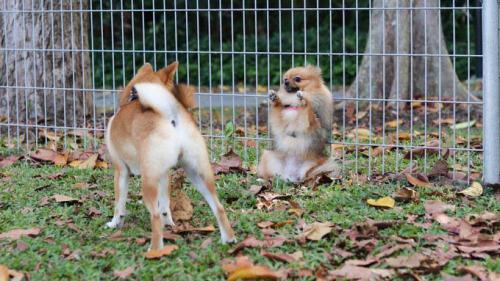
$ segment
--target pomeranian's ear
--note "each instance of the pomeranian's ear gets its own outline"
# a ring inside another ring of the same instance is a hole
[[[162,69],[156,72],[164,84],[169,85],[173,82],[175,74],[177,70],[178,66],[178,62],[176,61],[173,62]]]
[[[321,76],[321,68],[318,67],[314,65],[307,65],[305,68],[307,72],[311,73],[312,74],[317,76]]]
[[[153,69],[151,65],[152,64],[146,63],[142,66],[141,66],[137,72],[137,74],[141,74],[151,72],[153,72]]]

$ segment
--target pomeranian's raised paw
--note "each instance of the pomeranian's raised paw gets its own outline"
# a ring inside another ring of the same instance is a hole
[[[269,99],[273,102],[279,99],[278,98],[278,97],[275,91],[273,90],[271,90],[269,95]]]
[[[297,91],[297,93],[296,94],[298,99],[302,101],[304,99],[302,91]]]

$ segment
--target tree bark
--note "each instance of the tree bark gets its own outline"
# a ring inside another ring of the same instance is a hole
[[[90,88],[91,84],[89,52],[80,50],[88,50],[88,13],[80,12],[88,7],[88,1],[80,0],[59,1],[15,0],[0,0],[0,6],[3,12],[0,21],[0,42],[2,50],[0,54],[0,115],[11,124],[31,125],[40,124],[46,124],[50,126],[84,126],[82,118],[91,112],[92,100],[91,93],[84,91]]]
[[[412,99],[426,95],[430,97],[436,97],[440,94],[444,97],[456,96],[456,100],[467,100],[467,91],[458,79],[447,51],[439,15],[439,10],[434,8],[439,6],[439,2],[431,0],[373,0],[373,7],[368,38],[364,56],[356,78],[347,93],[348,97],[373,98],[387,98]],[[369,54],[399,54],[397,55],[371,55]],[[380,11],[376,8],[393,8]],[[419,9],[401,9],[406,7]]]

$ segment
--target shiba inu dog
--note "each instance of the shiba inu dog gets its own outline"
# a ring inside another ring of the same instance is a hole
[[[278,176],[292,182],[300,182],[307,178],[326,172],[338,171],[337,165],[333,158],[327,158],[324,153],[331,131],[333,112],[333,104],[332,95],[323,82],[320,69],[314,66],[292,68],[284,74],[283,83],[278,92],[271,91],[269,98],[271,102],[270,125],[274,140],[274,151],[265,150],[261,157],[257,172],[260,178],[268,179],[274,176]]]
[[[194,90],[187,85],[174,85],[174,78],[178,64],[175,62],[160,70],[155,72],[150,64],[143,65],[121,93],[119,110],[109,121],[106,134],[106,142],[110,158],[114,168],[115,207],[113,219],[106,225],[111,228],[123,225],[126,210],[125,206],[128,192],[128,178],[130,174],[141,175],[141,185],[144,202],[150,214],[152,231],[150,249],[159,249],[163,247],[162,229],[164,224],[173,225],[168,193],[168,171],[172,168],[178,166],[183,168],[191,181],[208,203],[217,220],[223,243],[235,241],[235,235],[223,207],[219,201],[216,193],[213,174],[204,140],[188,109],[194,105]]]

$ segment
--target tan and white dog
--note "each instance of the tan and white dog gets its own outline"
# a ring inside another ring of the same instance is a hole
[[[277,176],[292,182],[301,182],[309,178],[313,178],[323,173],[332,172],[336,175],[339,170],[335,158],[325,156],[325,151],[331,131],[333,111],[333,104],[332,95],[325,85],[321,76],[321,70],[313,65],[305,67],[296,67],[289,70],[284,74],[283,83],[278,92],[271,91],[270,95],[271,107],[269,118],[270,126],[274,141],[274,149],[264,151],[261,157],[257,171],[259,177],[267,179]]]
[[[205,142],[187,107],[193,105],[192,93],[187,86],[174,85],[173,80],[178,64],[175,62],[160,70],[155,72],[150,64],[143,65],[121,93],[119,110],[109,121],[106,134],[106,142],[114,171],[115,208],[113,219],[106,225],[111,228],[122,226],[125,217],[129,174],[141,175],[142,192],[145,205],[150,213],[152,232],[150,249],[159,249],[163,247],[162,229],[164,224],[174,225],[171,213],[168,188],[168,171],[175,166],[183,167],[189,178],[208,203],[217,220],[223,243],[235,241],[235,235],[223,207],[217,197],[214,180]]]

